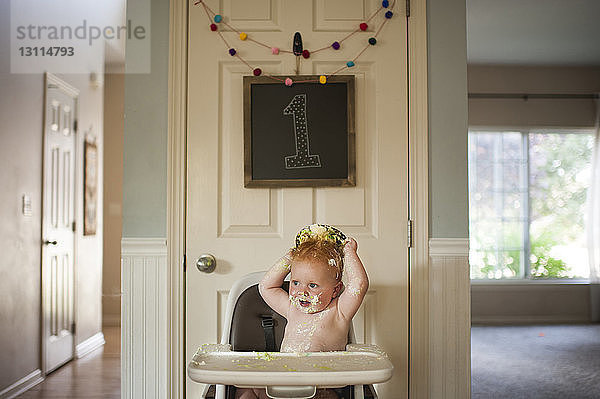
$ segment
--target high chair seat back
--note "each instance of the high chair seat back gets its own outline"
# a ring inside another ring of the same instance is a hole
[[[252,351],[261,352],[275,352],[280,351],[281,344],[287,322],[285,318],[274,311],[265,302],[258,291],[258,284],[266,272],[262,271],[249,274],[236,281],[229,292],[223,328],[220,341],[221,344],[230,344],[233,351],[244,352]],[[335,390],[340,398],[357,399],[377,397],[372,385],[358,385]],[[211,385],[207,386],[202,396],[204,398],[233,399],[235,395],[235,386]],[[348,339],[348,343],[355,343],[354,331],[351,323]],[[282,288],[289,291],[289,281],[285,280]]]
[[[231,328],[230,330],[229,341],[234,351],[252,351],[267,352],[280,351],[281,343],[283,339],[285,327],[287,322],[285,318],[274,311],[267,305],[261,296],[258,289],[258,285],[254,284],[242,292],[238,298],[233,311]],[[285,288],[287,290],[288,284],[286,281]]]

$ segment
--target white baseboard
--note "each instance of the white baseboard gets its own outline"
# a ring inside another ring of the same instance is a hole
[[[40,383],[44,380],[42,373],[40,369],[33,370],[33,372],[17,381],[0,392],[0,399],[11,399],[16,397],[22,393],[28,390],[34,386]]]
[[[78,359],[101,347],[105,344],[104,336],[102,332],[98,332],[98,333],[87,339],[81,343],[76,346],[75,355],[77,359]]]

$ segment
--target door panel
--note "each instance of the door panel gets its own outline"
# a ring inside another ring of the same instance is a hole
[[[201,253],[213,253],[218,260],[214,274],[204,274],[190,266],[186,274],[186,354],[188,362],[201,343],[218,342],[229,290],[235,280],[248,273],[266,269],[292,245],[297,230],[314,222],[333,224],[358,240],[360,253],[370,278],[370,289],[354,322],[358,340],[380,344],[388,353],[396,367],[392,381],[377,387],[381,397],[407,397],[408,365],[408,265],[406,228],[408,191],[407,156],[406,26],[401,10],[396,7],[394,18],[388,22],[378,37],[378,44],[367,49],[357,61],[356,66],[342,72],[356,76],[356,187],[332,188],[244,188],[243,157],[243,106],[242,77],[253,73],[245,64],[229,55],[221,39],[208,28],[208,21],[201,5],[190,9],[189,33],[188,100],[186,253],[192,265]],[[380,1],[358,0],[316,0],[309,2],[266,0],[225,0],[221,2],[207,0],[207,4],[236,28],[244,31],[257,40],[289,50],[295,31],[301,31],[306,49],[321,48],[348,35],[380,6]],[[370,32],[358,32],[344,42],[340,51],[327,49],[301,61],[301,74],[327,74],[336,70],[358,54],[383,20],[381,13],[370,22]],[[290,54],[273,56],[269,50],[252,42],[242,42],[221,23],[219,28],[228,42],[246,60],[269,74],[293,76],[297,60]],[[202,386],[188,380],[187,397],[197,395]]]
[[[74,90],[62,88],[69,86],[50,75],[47,81],[44,138],[44,161],[42,238],[42,287],[44,370],[47,374],[72,358],[74,346],[72,328],[74,320],[74,236],[73,226],[75,211],[75,139],[74,124],[76,108],[76,94]]]

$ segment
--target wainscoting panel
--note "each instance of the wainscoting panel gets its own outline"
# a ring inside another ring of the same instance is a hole
[[[168,279],[166,238],[123,238],[121,246],[122,250],[122,273],[121,368],[121,398],[125,399],[136,398],[168,398],[168,373],[166,369],[168,354],[168,342],[167,295]]]
[[[430,398],[470,398],[470,285],[468,255],[468,239],[430,239],[429,247],[430,261],[430,343]]]

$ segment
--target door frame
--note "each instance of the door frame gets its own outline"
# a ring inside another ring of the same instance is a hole
[[[427,37],[426,0],[411,0],[410,5],[410,15],[407,19],[407,62],[409,161],[409,185],[408,200],[413,228],[413,244],[410,250],[409,273],[409,361],[409,396],[416,398],[428,398],[430,390],[430,347],[443,347],[444,342],[431,342],[429,331],[430,319],[435,316],[429,307],[429,284],[428,179],[428,134]],[[167,227],[167,263],[169,268],[168,295],[168,347],[170,355],[167,360],[166,369],[170,386],[170,398],[185,399],[185,261],[186,157],[188,29],[189,2],[180,0],[170,0],[168,96]]]
[[[44,228],[43,230],[44,212],[44,203],[45,193],[44,189],[45,167],[46,135],[48,87],[51,83],[68,95],[73,96],[75,100],[75,104],[73,116],[74,121],[78,120],[80,90],[50,72],[45,72],[44,77],[44,93],[43,100],[44,108],[42,124],[43,147],[42,152],[42,218],[41,232],[42,236],[40,243],[42,247],[42,253],[40,265],[41,275],[41,312],[40,316],[41,330],[41,365],[42,377],[45,378],[48,371],[46,365],[46,353],[47,345],[46,338],[48,331],[48,327],[44,320],[46,296],[43,268],[44,257],[43,252]],[[77,326],[77,283],[78,279],[77,258],[77,247],[76,243],[77,233],[75,230],[73,233],[73,323]],[[74,151],[73,155],[75,171],[73,207],[75,217],[78,209],[78,181],[77,177],[80,166],[77,162],[79,137],[77,128],[73,128],[74,144]],[[73,337],[71,361],[76,355],[76,347],[77,337],[76,330],[71,332]]]

